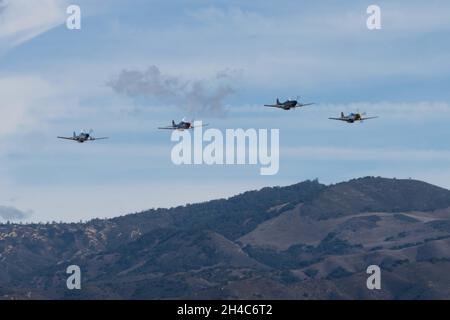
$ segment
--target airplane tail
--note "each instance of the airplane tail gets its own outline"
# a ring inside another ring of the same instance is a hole
[[[76,132],[73,132],[73,138],[77,137],[76,136]]]
[[[278,98],[277,97],[276,104],[279,105],[280,103],[280,102]]]
[[[344,114],[345,113],[341,112],[341,118],[344,118]]]
[[[172,124],[175,128],[176,125],[174,120],[172,120]]]

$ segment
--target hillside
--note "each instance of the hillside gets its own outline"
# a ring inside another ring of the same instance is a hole
[[[450,265],[450,191],[419,181],[367,177],[327,186],[311,180],[285,187],[276,187],[247,192],[231,198],[167,209],[157,209],[106,220],[94,220],[86,223],[26,225],[6,224],[0,226],[0,299],[46,299],[173,299],[182,298],[205,299],[217,298],[226,299],[244,298],[255,299],[407,299],[450,298],[450,287],[446,286],[450,276],[446,271]],[[382,269],[382,291],[370,291],[365,288],[366,266],[377,263]],[[65,268],[72,264],[80,265],[82,272],[82,291],[67,291]]]

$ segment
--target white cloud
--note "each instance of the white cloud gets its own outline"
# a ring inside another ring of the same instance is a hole
[[[276,35],[282,37],[296,37],[300,39],[305,36],[314,38],[343,39],[351,40],[358,36],[358,40],[373,41],[373,37],[369,37],[370,33],[366,26],[366,20],[368,16],[366,12],[367,5],[363,3],[351,3],[323,6],[319,4],[312,6],[295,1],[293,6],[284,11],[270,10],[270,5],[262,11],[257,4],[250,10],[234,6],[229,6],[225,8],[214,6],[205,7],[189,12],[190,16],[209,27],[209,32],[222,31],[226,29],[239,29],[240,34],[266,37]],[[393,37],[398,37],[399,35],[412,36],[429,32],[446,30],[450,29],[450,22],[448,15],[449,3],[445,1],[431,2],[411,1],[407,4],[389,1],[378,1],[381,9],[383,27],[386,31],[386,36]],[[277,2],[274,6],[279,6]]]
[[[192,18],[200,23],[200,27],[177,30],[163,30],[166,34],[165,39],[171,39],[180,35],[182,44],[185,39],[193,42],[194,46],[200,46],[204,42],[215,42],[214,48],[208,48],[208,53],[214,52],[215,61],[219,57],[230,66],[244,70],[251,84],[263,85],[270,82],[273,87],[295,84],[304,87],[312,87],[340,82],[350,82],[381,77],[402,76],[428,76],[445,75],[450,67],[444,50],[436,50],[429,46],[410,48],[414,40],[422,41],[424,35],[436,32],[447,32],[450,28],[450,21],[447,14],[450,8],[448,3],[441,2],[437,5],[416,2],[403,5],[384,2],[382,6],[383,30],[374,32],[369,31],[366,26],[367,15],[364,4],[341,5],[324,8],[319,5],[312,9],[307,4],[305,10],[301,10],[302,5],[298,4],[283,15],[278,12],[260,11],[257,6],[251,9],[210,7],[191,12]],[[210,59],[201,60],[204,69],[206,64],[213,63]],[[187,34],[195,30],[194,36]],[[277,79],[277,83],[273,83],[272,79]],[[441,47],[449,47],[443,43]],[[192,65],[193,70],[198,66]],[[218,36],[220,41],[216,43]]]
[[[0,205],[0,218],[4,219],[5,220],[23,220],[28,218],[32,215],[32,211],[28,210],[29,211],[23,211],[14,207],[10,206],[4,206]]]
[[[66,0],[37,0],[32,1],[28,0],[3,0],[1,4],[3,5],[0,14],[0,42],[3,49],[11,48],[29,40],[59,25],[65,21],[67,4]]]
[[[0,119],[0,135],[10,134],[20,129],[27,130],[30,126],[38,124],[49,111],[49,106],[44,101],[55,93],[55,90],[51,84],[39,77],[26,75],[24,76],[12,76],[0,78],[0,95],[2,98],[2,102],[0,105],[0,112],[2,116]]]
[[[72,221],[87,220],[95,218],[108,218],[158,207],[169,207],[233,196],[239,193],[254,189],[259,189],[267,185],[260,181],[249,181],[243,182],[228,182],[222,181],[218,186],[216,182],[204,182],[200,184],[191,184],[188,189],[185,184],[175,184],[171,182],[154,182],[113,185],[109,184],[89,184],[81,186],[66,186],[62,188],[60,186],[42,187],[36,193],[36,188],[22,187],[22,191],[19,199],[15,200],[15,204],[33,208],[33,215],[25,217],[21,221]],[[10,194],[9,186],[0,184],[1,194]]]
[[[355,148],[339,147],[317,146],[309,147],[282,148],[281,152],[281,156],[297,157],[302,160],[321,160],[340,161],[344,160],[357,161],[378,161],[382,160],[395,161],[450,161],[450,151],[443,150],[423,149],[407,149],[371,148]]]

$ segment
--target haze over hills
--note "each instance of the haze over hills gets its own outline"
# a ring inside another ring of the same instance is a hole
[[[0,297],[4,299],[56,299],[174,299],[181,298],[204,299],[218,298],[225,299],[407,299],[450,299],[450,226],[450,191],[419,181],[366,177],[328,186],[315,181],[308,181],[285,187],[273,187],[244,193],[235,197],[168,209],[157,209],[106,220],[94,220],[86,223],[17,225],[13,224],[0,225]],[[382,289],[370,291],[366,287],[366,267],[372,264],[380,265],[382,272]],[[73,264],[80,265],[82,272],[82,289],[70,291],[66,287],[66,267]]]

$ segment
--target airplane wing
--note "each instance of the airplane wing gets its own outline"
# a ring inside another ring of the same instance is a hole
[[[279,105],[263,105],[267,107],[273,107],[278,108],[282,107]]]
[[[200,126],[192,126],[191,129],[199,127],[205,127],[210,125],[208,124],[203,124]]]
[[[300,104],[296,107],[302,107],[316,104],[314,103],[308,103],[306,104]]]
[[[98,140],[110,139],[108,138],[110,137],[101,137],[99,138],[90,138],[91,141]]]
[[[327,118],[333,120],[347,121],[347,119],[343,118]]]
[[[171,126],[169,127],[158,127],[158,129],[167,130],[175,130],[178,128]]]
[[[72,140],[78,140],[72,137],[62,137],[58,136],[57,138],[61,139]]]
[[[378,118],[378,116],[375,116],[373,117],[361,118],[361,120],[366,120]]]

